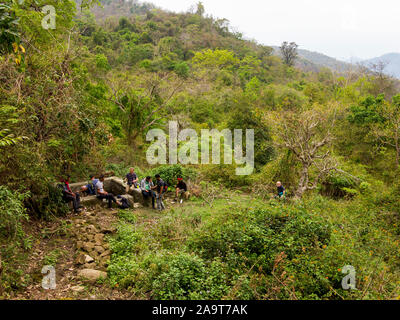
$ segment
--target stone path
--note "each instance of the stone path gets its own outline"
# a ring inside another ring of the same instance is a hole
[[[60,219],[56,222],[43,223],[35,235],[38,239],[32,249],[25,272],[32,280],[30,285],[25,290],[10,298],[15,299],[97,299],[132,299],[132,295],[115,288],[110,288],[107,283],[98,283],[97,280],[107,277],[106,271],[111,254],[106,238],[116,232],[115,224],[118,219],[115,212],[96,207],[77,215],[71,215],[65,219]],[[41,274],[42,267],[47,263],[48,257],[55,252],[59,252],[55,265],[56,275],[56,290],[46,290],[42,288],[43,273]],[[54,235],[41,239],[40,233],[43,233],[43,228],[53,230]],[[61,229],[65,230],[61,233],[57,231]]]

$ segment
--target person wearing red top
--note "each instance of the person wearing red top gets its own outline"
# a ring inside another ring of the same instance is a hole
[[[65,179],[61,179],[61,181],[63,184],[63,190],[62,188],[63,198],[66,203],[71,202],[73,203],[73,208],[75,213],[79,213],[80,211],[80,195],[78,192],[74,193],[71,189],[69,183],[69,176]]]

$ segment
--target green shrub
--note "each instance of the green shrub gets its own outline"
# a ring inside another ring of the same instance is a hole
[[[234,263],[230,267],[234,269],[254,266],[268,272],[272,270],[274,259],[278,253],[285,252],[289,259],[303,252],[304,248],[318,248],[329,243],[331,230],[329,225],[316,215],[311,215],[302,207],[288,207],[279,206],[266,209],[251,211],[231,213],[213,218],[194,234],[188,242],[189,248],[201,253],[203,259],[213,259],[220,256],[225,263],[229,259]],[[238,257],[242,258],[236,262],[234,260]]]
[[[193,169],[184,167],[178,164],[174,165],[166,165],[155,168],[149,171],[146,175],[152,176],[153,177],[157,174],[159,174],[164,181],[170,186],[174,186],[176,184],[178,175],[179,176],[181,176],[186,180],[192,179],[196,177],[196,171]]]
[[[141,239],[141,235],[135,231],[135,227],[130,224],[122,223],[118,227],[118,232],[115,238],[110,239],[110,247],[113,253],[117,255],[130,255],[136,253],[137,251],[139,240]]]
[[[0,237],[8,239],[21,239],[25,236],[22,227],[22,222],[28,220],[28,216],[24,205],[24,200],[30,196],[27,193],[23,194],[9,190],[6,186],[0,186]]]

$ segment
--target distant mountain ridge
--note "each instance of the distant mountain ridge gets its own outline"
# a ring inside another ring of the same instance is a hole
[[[297,66],[308,71],[317,71],[323,67],[327,67],[335,71],[342,72],[346,71],[350,68],[354,67],[352,64],[330,57],[324,54],[303,49],[298,49],[299,58],[297,62]],[[274,55],[280,55],[280,50],[278,46],[271,46],[274,50]]]
[[[389,75],[400,79],[400,53],[389,53],[378,57],[362,61],[361,64],[367,67],[368,67],[372,64],[375,64],[379,62],[383,62],[387,64],[384,71]]]
[[[386,63],[385,73],[396,78],[400,79],[400,53],[389,53],[375,58],[364,60],[353,56],[349,61],[342,61],[328,56],[324,54],[303,49],[298,49],[299,57],[297,64],[300,67],[308,71],[318,71],[322,67],[327,67],[335,71],[342,72],[353,68],[359,65],[369,68],[373,64],[377,64],[378,62],[382,62]],[[275,46],[271,46],[274,50],[274,55],[280,55],[279,47]]]

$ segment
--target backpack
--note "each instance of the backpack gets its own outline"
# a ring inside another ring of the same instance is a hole
[[[121,202],[121,204],[120,208],[124,210],[127,209],[129,209],[131,207],[127,199],[126,198],[121,196],[122,197],[117,197],[120,198]]]

